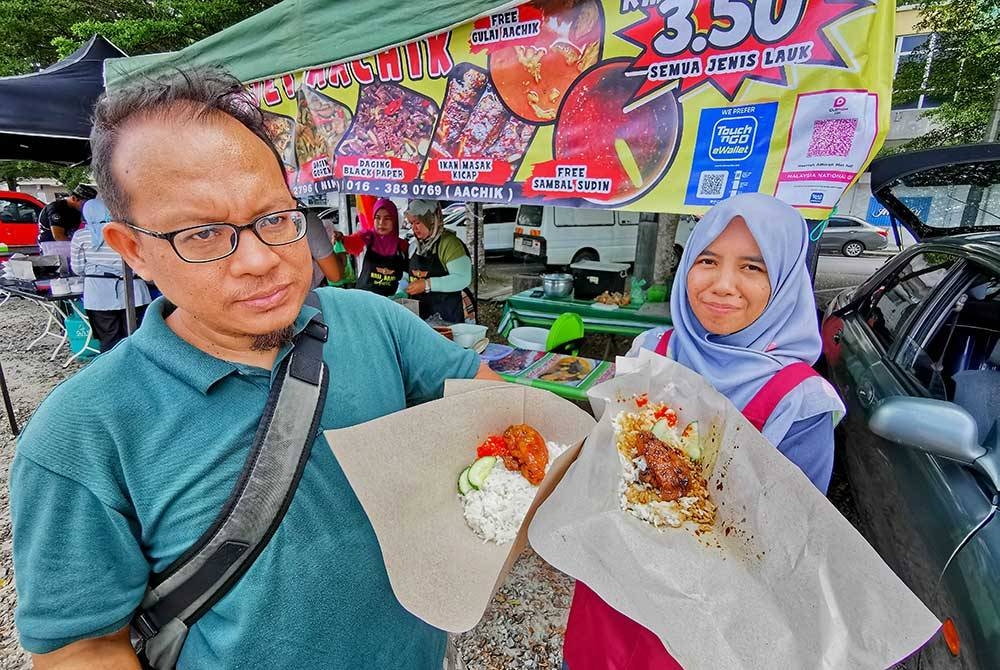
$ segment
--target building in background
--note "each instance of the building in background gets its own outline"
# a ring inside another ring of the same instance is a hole
[[[55,179],[47,178],[18,179],[18,191],[31,195],[46,203],[51,202],[59,198],[69,195],[69,189]]]
[[[912,63],[912,67],[922,67],[925,73],[925,82],[933,64],[933,48],[918,55],[911,53],[918,47],[930,41],[932,46],[936,37],[929,33],[918,33],[915,28],[920,18],[917,6],[903,4],[896,11],[895,71],[899,70],[900,66]],[[929,92],[921,91],[903,104],[893,101],[890,126],[885,145],[889,148],[896,147],[924,134],[930,129],[930,120],[923,118],[923,112],[940,104]],[[888,214],[871,194],[870,173],[865,171],[854,186],[843,194],[836,212],[861,218],[875,225],[890,226]],[[907,231],[901,230],[903,246],[907,246],[915,241]],[[894,248],[894,241],[890,234],[890,248]],[[921,207],[921,203],[914,203],[915,211]]]

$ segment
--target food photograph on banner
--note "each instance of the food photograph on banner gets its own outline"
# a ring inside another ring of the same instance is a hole
[[[668,6],[640,0],[535,0],[375,54],[248,83],[248,88],[263,111],[296,195],[305,196],[332,191],[415,198],[522,203],[698,214],[726,197],[745,192],[769,192],[797,207],[808,217],[824,218],[881,145],[887,131],[892,68],[881,61],[892,56],[893,6],[866,1],[790,0],[754,3],[683,0]]]

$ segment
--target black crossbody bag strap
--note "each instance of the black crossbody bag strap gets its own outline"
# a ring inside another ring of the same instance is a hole
[[[248,457],[238,480],[222,510],[208,530],[179,558],[163,572],[152,576],[144,598],[132,621],[132,640],[143,666],[155,670],[172,670],[191,626],[230,590],[250,567],[269,542],[291,503],[318,429],[328,386],[329,374],[322,355],[328,332],[321,313],[315,316],[298,336],[290,354],[282,363],[276,375]],[[318,297],[310,291],[305,304],[319,309]]]

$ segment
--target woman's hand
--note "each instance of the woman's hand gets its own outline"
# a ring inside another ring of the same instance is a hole
[[[340,231],[339,230],[335,230],[333,234],[333,240],[336,242],[342,242],[344,237],[344,234]]]
[[[425,279],[414,279],[406,286],[406,292],[409,296],[424,294],[427,290],[427,283]]]

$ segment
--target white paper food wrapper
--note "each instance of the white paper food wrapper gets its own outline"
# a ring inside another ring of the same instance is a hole
[[[700,376],[670,359],[644,351],[638,359],[617,359],[619,377],[591,389],[592,400],[605,411],[570,470],[536,514],[529,529],[529,544],[551,565],[588,585],[608,604],[654,632],[685,670],[733,668],[887,668],[924,644],[936,631],[940,623],[795,465],[759,434],[735,407]],[[635,410],[635,402],[620,399],[647,392],[651,402],[664,402],[679,411],[681,426],[692,420],[716,429],[702,432],[703,449],[707,449],[709,491],[719,510],[713,532],[697,536],[688,528],[657,529],[620,509],[618,491],[620,466],[611,419],[624,408]]]
[[[527,525],[535,509],[563,476],[595,422],[591,416],[573,404],[546,391],[500,382],[450,380],[446,387],[446,397],[349,428],[328,431],[324,434],[370,521],[378,541],[392,589],[400,603],[411,613],[439,629],[459,633],[477,625],[500,584],[526,544]],[[458,475],[476,459],[476,448],[488,435],[502,433],[510,424],[527,423],[535,427],[546,440],[569,446],[567,450],[551,464],[514,542],[502,545],[480,540],[466,523],[457,489]]]

